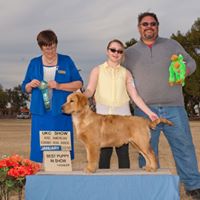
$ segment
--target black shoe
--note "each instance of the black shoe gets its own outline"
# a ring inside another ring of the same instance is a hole
[[[198,189],[193,190],[189,191],[186,191],[186,194],[190,197],[195,200],[200,200],[200,188]]]

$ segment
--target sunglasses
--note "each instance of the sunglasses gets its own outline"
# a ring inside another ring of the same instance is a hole
[[[149,26],[153,27],[158,25],[157,22],[153,22],[147,23],[149,22],[144,22],[139,25],[141,25],[145,27]]]
[[[112,53],[116,53],[117,52],[119,54],[123,54],[123,50],[117,50],[113,48],[109,48],[109,49]]]

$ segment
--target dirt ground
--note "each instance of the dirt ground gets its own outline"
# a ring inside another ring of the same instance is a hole
[[[29,150],[30,138],[30,129],[31,125],[30,120],[14,119],[0,119],[0,159],[4,155],[10,155],[17,154],[21,155],[26,158],[29,158],[29,154],[30,148]],[[160,139],[160,160],[161,168],[166,168],[170,170],[175,175],[176,171],[172,155],[168,144],[163,134]],[[75,138],[75,160],[71,162],[73,170],[82,170],[86,163],[85,149],[81,143]],[[191,121],[190,123],[191,127],[194,144],[195,145],[198,162],[200,168],[200,121]],[[131,169],[136,170],[138,169],[137,164],[137,152],[130,146],[130,151]],[[118,168],[117,164],[116,153],[114,152],[112,157],[111,166],[112,169],[115,170]],[[180,190],[181,192],[181,200],[190,200],[185,194],[183,187],[181,186]],[[12,198],[13,200],[16,198]]]

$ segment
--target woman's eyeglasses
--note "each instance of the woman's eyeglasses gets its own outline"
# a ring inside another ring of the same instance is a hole
[[[153,22],[147,23],[149,22],[144,22],[139,25],[141,25],[145,27],[149,26],[154,27],[158,25],[158,23],[157,22]]]
[[[123,50],[117,50],[113,48],[109,48],[109,49],[112,53],[116,53],[117,52],[119,54],[123,54]]]
[[[57,47],[57,45],[55,44],[48,46],[44,46],[43,45],[42,50],[47,51],[51,51],[56,49]]]

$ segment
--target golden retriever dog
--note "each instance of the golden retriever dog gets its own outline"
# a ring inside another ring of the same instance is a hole
[[[72,114],[73,122],[78,139],[83,142],[86,149],[88,163],[85,169],[85,172],[95,172],[98,166],[100,152],[100,148],[105,147],[118,147],[124,144],[130,143],[140,153],[144,156],[146,162],[145,171],[157,171],[157,161],[154,153],[150,145],[150,128],[155,128],[158,123],[162,122],[172,126],[172,123],[164,118],[160,118],[152,122],[149,120],[141,117],[133,116],[107,115],[98,114],[92,111],[89,106],[87,97],[86,97],[81,93],[77,92],[69,95],[66,103],[62,106],[63,112],[68,114]]]

